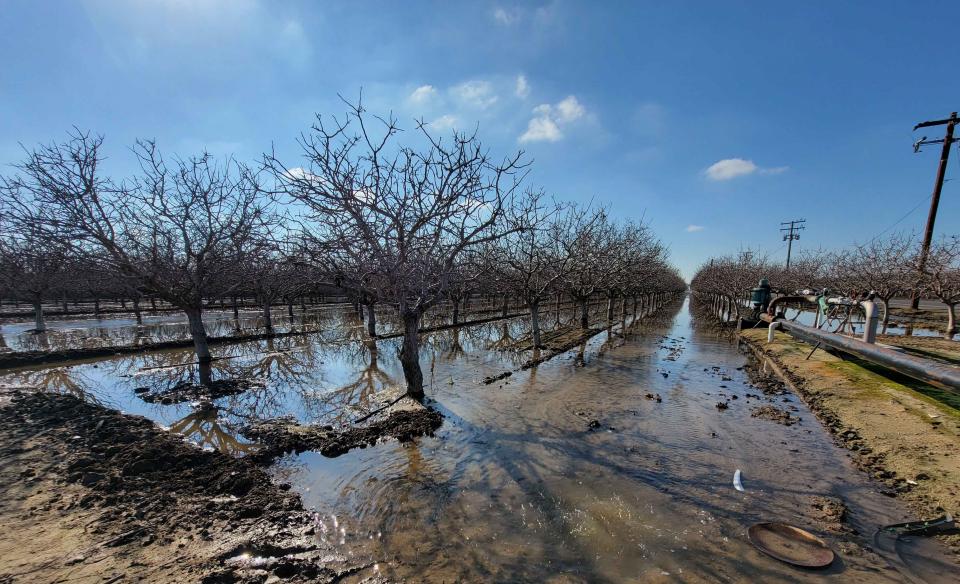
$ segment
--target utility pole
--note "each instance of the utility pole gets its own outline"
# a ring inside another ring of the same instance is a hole
[[[781,222],[781,227],[780,231],[784,233],[783,240],[788,242],[788,249],[786,261],[786,269],[789,269],[792,249],[792,242],[795,240],[800,240],[799,231],[805,229],[805,219],[798,220],[793,220],[786,222]]]
[[[956,140],[953,136],[955,127],[958,121],[957,112],[952,112],[949,118],[941,120],[922,122],[915,126],[914,130],[921,128],[942,125],[946,125],[946,132],[943,140],[927,140],[925,136],[914,143],[914,152],[918,153],[922,145],[943,143],[942,149],[929,211],[925,229],[918,269],[921,278],[928,258],[937,212],[951,146]],[[913,292],[911,300],[911,308],[916,310],[919,306],[920,294],[917,286]]]

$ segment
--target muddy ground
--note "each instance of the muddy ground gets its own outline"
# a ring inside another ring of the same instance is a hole
[[[257,423],[244,429],[242,434],[264,445],[259,451],[252,455],[252,459],[266,465],[284,454],[311,451],[319,452],[328,457],[336,457],[356,448],[363,448],[373,445],[384,437],[391,437],[405,443],[424,435],[431,435],[442,423],[442,416],[436,409],[421,406],[413,408],[400,408],[366,425],[337,430],[330,426],[303,425],[289,419],[273,419]]]
[[[0,394],[0,487],[5,496],[0,501],[0,583],[68,582],[195,582],[214,583],[278,581],[301,582],[382,582],[377,561],[363,550],[329,544],[318,516],[306,510],[288,485],[274,485],[266,473],[252,462],[198,449],[142,418],[125,415],[66,395],[21,391]]]
[[[839,445],[849,450],[856,465],[877,480],[884,494],[902,499],[920,518],[931,519],[948,512],[956,514],[960,511],[960,453],[956,450],[960,440],[960,412],[910,386],[907,380],[888,378],[859,364],[820,350],[810,355],[810,346],[778,331],[773,343],[766,343],[767,330],[749,330],[741,332],[741,337],[762,359],[766,358],[774,373],[788,382],[830,431]],[[955,553],[960,554],[960,535],[942,537]]]

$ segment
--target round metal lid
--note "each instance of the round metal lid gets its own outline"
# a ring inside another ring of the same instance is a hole
[[[834,553],[823,540],[804,530],[787,524],[767,522],[754,525],[749,528],[747,532],[750,542],[762,552],[781,561],[797,566],[812,568],[818,568],[825,567],[831,564],[835,557]]]

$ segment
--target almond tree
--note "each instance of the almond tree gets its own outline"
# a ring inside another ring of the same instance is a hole
[[[522,299],[526,304],[530,313],[532,342],[535,349],[541,346],[540,305],[560,283],[565,274],[569,257],[562,246],[562,232],[570,226],[568,218],[562,215],[564,207],[546,197],[542,191],[526,191],[505,213],[504,223],[509,233],[495,243],[489,254],[498,259],[498,270],[509,293]]]
[[[47,331],[42,304],[52,290],[56,288],[68,264],[68,258],[65,246],[56,241],[44,237],[42,232],[29,224],[15,224],[15,228],[7,231],[0,240],[0,276],[4,289],[9,290],[18,296],[26,296],[34,307],[35,326],[32,332],[42,333]]]
[[[896,234],[884,239],[875,239],[865,244],[856,246],[851,250],[838,254],[836,268],[843,278],[858,289],[845,291],[853,297],[872,292],[883,306],[882,333],[886,333],[889,321],[889,304],[891,299],[913,288],[917,272],[914,268],[911,259],[916,256],[916,239],[909,235]]]
[[[351,105],[345,119],[326,120],[318,116],[311,132],[300,138],[307,166],[291,170],[272,155],[266,156],[266,166],[272,170],[282,192],[305,208],[304,226],[314,239],[339,246],[348,253],[363,253],[373,270],[369,279],[379,299],[397,307],[403,323],[404,333],[400,357],[410,397],[423,400],[423,376],[419,361],[420,323],[424,312],[444,298],[458,260],[465,251],[503,236],[505,231],[495,228],[524,173],[521,153],[497,162],[486,152],[475,135],[456,133],[448,141],[433,136],[423,122],[417,124],[417,133],[405,144],[397,143],[400,130],[395,119],[369,116],[360,103]]]
[[[100,173],[102,137],[75,131],[65,143],[42,145],[27,153],[26,159],[17,166],[19,173],[0,182],[3,216],[19,226],[33,225],[47,240],[69,246],[74,255],[103,263],[106,269],[136,280],[139,284],[185,312],[199,362],[211,361],[202,314],[204,297],[221,282],[239,280],[232,278],[241,262],[246,242],[270,220],[256,174],[246,167],[230,160],[220,164],[206,153],[188,159],[175,159],[168,165],[152,141],[138,141],[133,149],[142,170],[133,180],[117,184]]]
[[[956,319],[956,306],[960,301],[960,237],[956,236],[943,238],[933,243],[924,267],[922,283],[927,292],[933,295],[946,305],[948,318],[947,325],[943,335],[948,339],[952,339],[957,332]],[[914,262],[919,264],[918,259]]]

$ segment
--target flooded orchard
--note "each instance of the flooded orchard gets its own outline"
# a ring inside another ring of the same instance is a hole
[[[684,582],[838,581],[851,582],[950,581],[950,565],[936,546],[922,541],[864,548],[877,526],[909,519],[902,505],[878,492],[796,396],[773,383],[752,383],[747,355],[729,337],[697,325],[687,302],[675,301],[649,317],[624,320],[535,367],[522,368],[531,350],[516,350],[529,330],[525,317],[452,328],[425,335],[421,359],[429,403],[443,413],[444,423],[434,435],[403,444],[391,439],[332,458],[313,452],[285,455],[268,469],[277,483],[290,486],[316,514],[316,537],[372,563],[387,578],[415,581]],[[304,424],[343,426],[360,418],[383,393],[403,380],[396,339],[380,340],[373,351],[347,307],[336,307],[297,317],[292,324],[321,332],[219,347],[210,372],[200,373],[189,350],[159,352],[56,367],[15,370],[0,378],[5,386],[37,386],[78,395],[124,412],[142,415],[204,447],[243,457],[259,448],[242,430],[258,420],[290,416]],[[791,522],[825,536],[839,557],[825,572],[801,572],[761,554],[747,541],[746,528],[761,521]],[[159,390],[201,377],[247,380],[244,390],[218,399],[176,403],[143,399]],[[757,412],[779,411],[781,424]],[[740,469],[743,492],[732,480]]]

